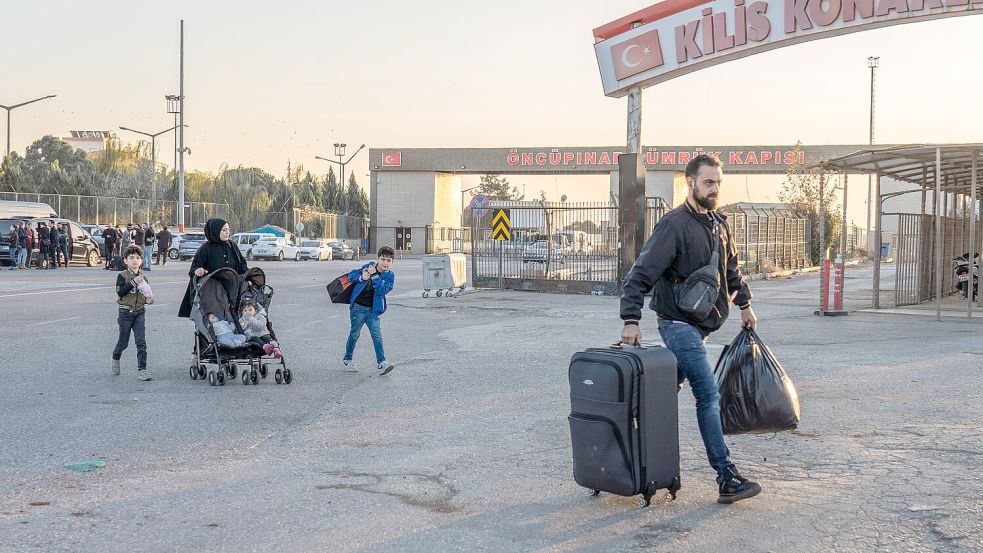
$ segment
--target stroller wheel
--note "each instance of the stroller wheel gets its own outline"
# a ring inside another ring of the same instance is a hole
[[[209,372],[208,375],[208,380],[210,385],[212,386],[216,386],[217,382],[216,372]]]
[[[207,370],[206,366],[202,364],[198,366],[198,378],[202,380],[206,379]]]
[[[250,371],[250,377],[252,384],[256,384],[258,380],[258,375],[257,371],[254,369]]]
[[[281,369],[277,369],[274,374],[274,377],[276,384],[281,384],[283,380],[283,373]]]
[[[220,371],[219,371],[215,373],[218,383],[221,387],[225,385],[225,374]]]
[[[198,378],[198,369],[195,365],[191,365],[189,369],[189,374],[191,379],[193,380],[197,380]]]
[[[247,385],[250,383],[250,379],[249,372],[244,370],[241,375],[242,384]]]
[[[264,363],[260,367],[260,371],[259,371],[262,378],[267,378],[268,374],[268,365]]]
[[[283,371],[283,379],[285,384],[290,384],[292,380],[292,375],[290,369],[284,368]]]

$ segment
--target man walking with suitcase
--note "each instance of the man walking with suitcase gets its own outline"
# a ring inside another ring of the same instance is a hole
[[[679,385],[688,379],[696,400],[698,423],[710,464],[718,474],[719,503],[731,503],[757,495],[761,489],[758,484],[741,476],[730,460],[720,421],[719,393],[705,346],[706,338],[728,318],[730,298],[741,309],[742,326],[754,328],[756,319],[750,304],[751,291],[744,281],[737,264],[737,252],[726,225],[726,217],[716,212],[718,196],[723,177],[720,160],[701,154],[688,163],[684,173],[689,189],[687,200],[661,218],[626,278],[619,312],[624,323],[621,337],[622,344],[639,345],[642,336],[639,326],[645,295],[655,289],[650,307],[657,313],[659,331],[666,345],[677,356]]]

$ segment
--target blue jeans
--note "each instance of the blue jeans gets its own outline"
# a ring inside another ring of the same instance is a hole
[[[29,249],[26,247],[21,247],[18,252],[18,265],[22,265],[26,266],[28,258],[29,253]]]
[[[719,405],[720,395],[704,345],[706,339],[696,327],[682,322],[659,319],[658,323],[660,334],[666,345],[676,356],[678,364],[678,383],[681,387],[684,380],[689,380],[696,402],[698,423],[710,465],[718,472],[718,482],[723,470],[732,464],[729,458],[729,451],[724,441]]]
[[[373,312],[372,308],[363,306],[356,303],[351,303],[350,310],[351,328],[346,347],[344,360],[351,360],[363,325],[367,325],[373,342],[377,363],[382,364],[385,360],[385,356],[381,328],[381,324],[379,316]]]
[[[153,245],[149,246],[143,246],[144,268],[146,270],[151,270],[151,265]]]

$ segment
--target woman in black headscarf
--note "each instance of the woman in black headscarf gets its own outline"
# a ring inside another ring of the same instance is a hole
[[[189,272],[190,281],[179,311],[179,317],[190,317],[191,312],[194,276],[200,277],[223,267],[231,267],[239,274],[244,274],[247,269],[247,263],[236,245],[228,241],[230,234],[229,224],[224,220],[214,217],[206,222],[204,231],[207,240],[198,250],[192,262]]]

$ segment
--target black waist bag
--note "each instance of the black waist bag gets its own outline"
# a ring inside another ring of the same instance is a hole
[[[719,265],[720,253],[720,239],[717,223],[713,227],[713,247],[710,263],[691,273],[684,281],[672,285],[673,295],[678,311],[682,314],[694,320],[702,321],[707,319],[715,305],[720,291]]]

